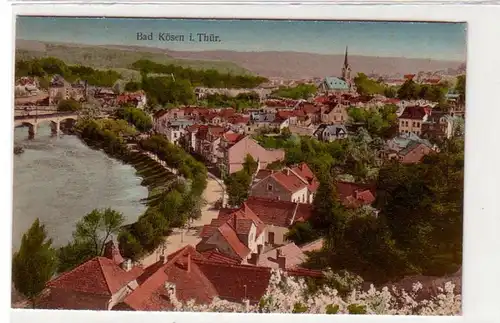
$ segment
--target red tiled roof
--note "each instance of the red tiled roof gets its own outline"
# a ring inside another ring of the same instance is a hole
[[[403,76],[405,77],[404,78],[408,80],[412,80],[415,76],[415,74],[407,74]]]
[[[207,260],[214,262],[219,262],[236,265],[241,263],[241,260],[236,259],[228,256],[216,250],[210,250],[201,253],[203,257]]]
[[[428,112],[424,107],[420,106],[410,106],[405,108],[403,112],[399,118],[402,119],[422,120],[427,113],[428,115]]]
[[[240,240],[237,235],[236,231],[227,223],[225,223],[217,229],[221,235],[226,241],[227,243],[233,250],[241,259],[245,259],[249,255],[250,251]]]
[[[244,136],[243,134],[235,133],[230,133],[226,132],[223,136],[228,142],[233,143],[237,142],[238,140],[243,138]]]
[[[165,310],[173,307],[168,297],[165,287],[165,283],[168,282],[175,284],[176,295],[178,300],[186,302],[192,299],[199,303],[203,304],[210,303],[217,293],[213,285],[201,271],[199,267],[195,264],[195,260],[202,257],[192,246],[188,246],[178,251],[176,255],[125,298],[123,302],[131,309],[136,310]]]
[[[272,178],[280,184],[287,190],[292,193],[297,192],[297,191],[302,189],[307,186],[307,184],[291,171],[288,169],[284,169],[284,170],[277,172],[272,173],[270,176]]]
[[[247,265],[234,265],[197,260],[196,264],[212,284],[215,288],[220,298],[228,301],[241,302],[244,298],[249,299],[251,303],[257,303],[264,294],[269,284],[269,280],[271,276],[270,268],[259,267]]]
[[[309,183],[308,187],[311,192],[315,193],[317,190],[319,186],[319,182],[316,177],[312,171],[306,163],[302,163],[297,166],[292,168],[292,171],[296,173],[304,179]]]
[[[89,293],[90,294],[111,296],[130,282],[136,279],[144,270],[139,267],[135,267],[130,271],[127,272],[118,266],[110,259],[102,257],[96,257],[63,274],[51,281],[47,283],[47,287],[52,288],[64,289],[73,291]]]
[[[343,203],[347,206],[357,207],[363,205],[367,205],[372,204],[375,200],[374,188],[370,186],[347,182],[337,182],[337,190],[339,197]]]
[[[167,310],[172,308],[165,287],[166,282],[174,284],[178,300],[185,302],[192,299],[199,304],[209,304],[216,296],[222,299],[234,302],[240,302],[244,299],[249,299],[252,304],[257,303],[266,292],[271,274],[270,268],[261,267],[231,263],[225,263],[230,259],[215,252],[200,254],[191,246],[187,246],[174,253],[172,258],[126,297],[122,303],[112,309],[139,310]],[[304,277],[322,277],[322,273],[317,271],[298,268],[285,270],[289,275]],[[202,257],[206,255],[217,255],[213,261]]]
[[[312,208],[310,204],[297,203],[280,200],[270,199],[250,196],[244,204],[254,212],[265,225],[273,225],[283,227],[287,227],[296,222],[308,220],[312,215]],[[293,218],[293,223],[291,222]]]

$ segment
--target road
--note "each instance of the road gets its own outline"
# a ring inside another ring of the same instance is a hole
[[[194,221],[191,226],[190,230],[178,228],[174,229],[170,236],[165,237],[166,246],[162,255],[166,256],[187,245],[195,246],[201,239],[198,237],[203,225],[211,223],[212,219],[217,218],[218,210],[213,209],[215,204],[221,197],[225,190],[223,182],[213,176],[209,176],[207,186],[203,194],[203,198],[206,200],[206,205],[202,207],[200,219]],[[162,247],[161,245],[158,249],[142,259],[140,262],[145,267],[157,262],[162,254]]]

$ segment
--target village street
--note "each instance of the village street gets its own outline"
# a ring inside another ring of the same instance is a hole
[[[199,233],[203,226],[210,223],[212,219],[217,218],[218,210],[214,209],[214,206],[224,193],[225,188],[223,182],[214,176],[209,174],[207,182],[207,186],[203,194],[203,197],[206,202],[201,211],[202,214],[200,218],[192,222],[190,230],[182,228],[175,228],[172,233],[172,234],[165,238],[165,246],[160,246],[153,252],[143,258],[140,262],[145,267],[157,262],[162,254],[166,256],[187,245],[191,245],[195,246],[201,239],[199,237]]]

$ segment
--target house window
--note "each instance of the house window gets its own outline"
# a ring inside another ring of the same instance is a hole
[[[267,190],[270,191],[274,190],[273,189],[273,185],[272,184],[268,184],[267,186]]]
[[[417,122],[417,127],[420,127],[420,122]]]
[[[416,125],[416,123],[414,122],[412,122],[412,126],[415,127]]]

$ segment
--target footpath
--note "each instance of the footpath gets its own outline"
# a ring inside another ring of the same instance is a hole
[[[217,218],[218,212],[215,206],[220,199],[227,201],[226,189],[223,181],[212,174],[208,172],[207,186],[203,193],[204,204],[201,210],[201,217],[190,224],[189,228],[175,228],[169,236],[164,237],[165,244],[161,245],[154,251],[141,259],[140,262],[144,267],[151,265],[158,261],[162,255],[166,256],[187,245],[195,246],[200,241],[199,234],[204,225],[209,224],[213,219]],[[168,167],[164,161],[159,159],[157,155],[150,152],[137,149],[137,146],[129,146],[132,150],[146,155],[157,162],[168,171],[177,175],[177,170]]]

